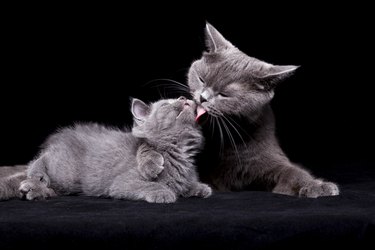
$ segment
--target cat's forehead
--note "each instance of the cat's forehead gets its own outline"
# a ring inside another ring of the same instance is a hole
[[[205,71],[204,74],[207,86],[219,89],[224,88],[231,88],[234,90],[242,90],[243,88],[242,83],[247,82],[251,76],[251,71],[247,69],[249,63],[240,62],[234,61],[223,61],[214,65],[208,66]]]
[[[218,90],[229,87],[235,90],[245,90],[248,86],[248,84],[244,85],[242,84],[251,82],[254,78],[261,74],[262,71],[266,70],[271,65],[249,56],[237,50],[233,52],[224,54],[205,54],[199,64],[197,64],[199,74],[206,82],[207,86],[211,87]]]
[[[215,71],[220,74],[231,73],[236,75],[240,75],[240,73],[246,73],[257,72],[266,68],[271,65],[258,59],[253,57],[251,57],[239,50],[235,48],[230,50],[219,53],[205,53],[202,58],[200,67],[201,66],[203,70],[209,71],[211,72]]]

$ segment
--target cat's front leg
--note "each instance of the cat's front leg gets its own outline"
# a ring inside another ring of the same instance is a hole
[[[206,198],[212,195],[212,191],[211,187],[206,184],[198,182],[192,185],[190,189],[187,193],[183,194],[184,197],[191,197],[193,196],[202,198]]]
[[[275,193],[290,195],[296,195],[301,197],[316,198],[322,196],[334,196],[339,195],[339,190],[338,186],[334,183],[321,180],[314,177],[308,172],[298,166],[292,165],[287,166],[280,166],[277,172],[278,179],[276,185],[273,190],[274,194]]]
[[[142,177],[143,177],[147,180],[152,180],[157,178],[160,173],[164,170],[164,160],[163,156],[148,145],[147,144],[143,144],[141,145],[140,145],[137,151],[137,164],[138,162],[137,168]]]

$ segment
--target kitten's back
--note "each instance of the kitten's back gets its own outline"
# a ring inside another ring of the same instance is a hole
[[[57,189],[65,191],[68,193],[82,192],[89,195],[102,195],[103,190],[110,185],[109,181],[113,179],[118,173],[115,168],[117,168],[119,162],[127,162],[126,166],[130,166],[135,164],[135,151],[138,141],[127,129],[123,130],[105,127],[97,124],[77,124],[71,127],[62,129],[49,137],[44,145],[44,149],[41,154],[46,156],[50,171],[55,171],[54,177]]]

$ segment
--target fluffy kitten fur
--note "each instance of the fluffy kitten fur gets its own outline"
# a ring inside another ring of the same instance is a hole
[[[250,188],[271,190],[275,193],[308,197],[339,195],[339,190],[336,184],[317,179],[308,172],[290,161],[281,149],[275,136],[275,125],[273,113],[270,106],[276,84],[290,75],[296,70],[297,66],[276,66],[246,55],[228,41],[211,25],[207,23],[205,31],[206,41],[208,49],[199,60],[193,62],[188,74],[188,83],[195,102],[207,112],[209,119],[206,123],[207,135],[207,146],[198,165],[201,180],[209,183],[219,190],[240,190]],[[221,138],[209,140],[212,132]],[[225,144],[220,146],[224,138]],[[216,158],[216,164],[212,161]]]
[[[110,129],[96,124],[86,125],[77,125],[71,128],[66,128],[49,137],[38,157],[28,165],[27,174],[27,179],[21,182],[20,191],[27,200],[44,199],[58,195],[79,194],[90,196],[101,196],[119,199],[144,200],[148,202],[163,203],[175,202],[178,196],[191,197],[189,196],[207,197],[211,195],[211,188],[205,184],[198,182],[197,174],[195,170],[194,157],[203,146],[203,136],[195,120],[195,105],[193,101],[182,97],[175,99],[161,100],[152,104],[148,105],[137,99],[132,100],[132,111],[134,118],[134,126],[132,131],[123,131],[115,129]]]

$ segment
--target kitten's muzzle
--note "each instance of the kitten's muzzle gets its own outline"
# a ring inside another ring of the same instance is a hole
[[[186,98],[187,97],[182,96],[178,98],[178,102],[179,100],[182,104],[183,109],[185,108],[189,108],[189,107],[195,110],[196,106],[195,102]]]
[[[179,113],[176,118],[177,119],[181,118],[186,121],[190,121],[194,122],[194,119],[196,115],[196,105],[194,101],[190,100],[185,97],[182,96],[177,99],[178,101],[178,105]]]

